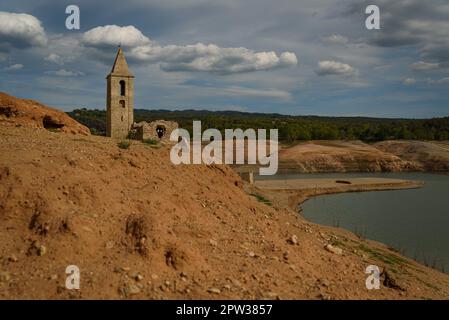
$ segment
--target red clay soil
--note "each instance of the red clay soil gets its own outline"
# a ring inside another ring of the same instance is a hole
[[[120,149],[115,140],[105,137],[64,134],[36,128],[17,127],[9,121],[0,121],[0,299],[276,299],[447,299],[449,295],[449,276],[405,258],[378,243],[361,239],[344,230],[319,226],[307,222],[296,213],[275,204],[266,204],[244,191],[240,177],[227,166],[186,165],[176,166],[169,161],[170,146],[151,146],[136,141],[127,149]],[[367,290],[365,268],[371,264],[378,265],[384,272],[380,290]],[[81,290],[65,289],[67,265],[77,265],[81,272]]]
[[[90,130],[73,119],[63,112],[46,106],[36,101],[27,99],[20,99],[9,95],[5,93],[0,92],[0,121],[5,122],[9,122],[18,126],[24,126],[38,128],[45,128],[50,130],[76,134],[90,135]]]

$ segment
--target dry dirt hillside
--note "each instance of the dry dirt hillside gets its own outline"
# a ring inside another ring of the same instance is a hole
[[[0,121],[0,299],[30,298],[45,299],[91,298],[176,299],[185,298],[242,299],[410,299],[449,299],[449,276],[423,266],[403,257],[380,244],[360,239],[349,232],[310,224],[295,213],[277,206],[262,203],[244,191],[239,177],[228,166],[209,166],[201,165],[175,166],[169,161],[169,146],[153,147],[136,141],[127,149],[120,149],[116,141],[105,137],[73,135],[41,129],[15,126],[9,121]],[[383,284],[379,290],[367,290],[365,286],[365,267],[373,263],[386,271],[382,277]],[[68,265],[77,265],[81,271],[81,290],[65,290],[65,270]]]
[[[0,121],[9,123],[18,126],[25,126],[35,128],[44,128],[55,131],[77,134],[90,135],[90,130],[73,119],[63,112],[46,106],[36,101],[28,99],[21,99],[14,97],[0,91]]]

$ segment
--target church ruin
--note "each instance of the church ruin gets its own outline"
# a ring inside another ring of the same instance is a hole
[[[107,75],[107,125],[106,132],[108,137],[120,139],[125,139],[129,138],[143,140],[169,141],[169,138],[172,131],[178,128],[178,124],[176,122],[160,120],[150,122],[150,123],[144,121],[137,123],[134,122],[134,76],[130,71],[121,47],[119,47],[111,72]]]

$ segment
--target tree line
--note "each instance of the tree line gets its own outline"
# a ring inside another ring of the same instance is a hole
[[[145,121],[151,121],[163,119],[178,122],[179,126],[187,130],[192,134],[192,120],[201,120],[203,130],[210,128],[216,128],[224,134],[224,129],[231,129],[240,128],[244,130],[249,128],[258,129],[278,129],[280,141],[291,142],[301,140],[360,140],[368,142],[373,142],[396,139],[417,140],[449,140],[449,117],[428,119],[398,119],[355,117],[330,117],[308,116],[293,116],[276,114],[251,113],[232,111],[210,111],[188,110],[171,111],[167,110],[154,110],[134,109],[134,117],[136,122]],[[81,108],[68,112],[69,116],[88,127],[93,134],[106,135],[106,111],[102,110]]]

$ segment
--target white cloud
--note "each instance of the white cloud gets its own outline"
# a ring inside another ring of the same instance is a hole
[[[15,65],[11,65],[3,69],[6,71],[14,71],[18,70],[23,69],[24,65],[22,64],[13,64]]]
[[[44,60],[60,65],[63,65],[64,63],[63,59],[58,55],[54,53],[51,53],[46,57],[45,56]]]
[[[151,40],[134,27],[105,26],[103,27],[97,27],[88,31],[83,35],[82,40],[85,45],[100,48],[104,46],[116,45],[120,43],[131,48],[126,51],[127,56],[142,62],[153,63],[160,63],[161,70],[168,71],[184,71],[197,72],[228,73],[239,73],[273,69],[277,68],[294,66],[298,64],[298,60],[295,54],[291,52],[284,52],[279,55],[272,51],[255,52],[246,48],[223,48],[213,44],[207,44],[199,43],[188,45],[170,45],[162,46]]]
[[[318,67],[316,71],[317,74],[321,76],[330,75],[343,75],[347,76],[349,75],[353,75],[356,73],[356,69],[351,66],[350,65],[335,61],[331,61],[327,60],[328,61],[321,61],[318,63]]]
[[[122,27],[115,25],[107,25],[105,26],[100,26],[92,29],[84,33],[82,37],[82,42],[87,45],[96,47],[109,46],[117,46],[120,44],[123,46],[133,47],[146,45],[150,43],[150,39],[143,35],[140,30],[139,30],[133,26],[128,26]]]
[[[82,76],[85,74],[82,72],[73,71],[62,69],[60,69],[56,71],[49,71],[45,72],[46,74],[55,76],[64,77],[73,77]]]
[[[411,68],[414,70],[418,71],[422,71],[438,69],[440,66],[440,64],[438,63],[430,63],[422,61],[421,61],[411,64]]]
[[[7,12],[0,12],[0,42],[9,47],[23,48],[33,46],[43,46],[47,44],[47,37],[40,21],[32,15],[11,13]]]
[[[226,87],[228,88],[218,89],[217,87],[217,91],[220,91],[227,95],[240,96],[246,96],[263,97],[270,98],[283,99],[287,100],[291,98],[291,94],[286,91],[275,89],[257,89],[238,87]]]
[[[330,44],[338,44],[343,45],[348,43],[349,41],[347,37],[341,35],[337,35],[336,34],[325,37],[324,36],[321,40],[325,43]]]
[[[427,83],[430,84],[442,85],[449,84],[449,77],[444,77],[446,78],[437,79],[439,80],[429,79],[428,78]]]
[[[406,78],[406,80],[405,78],[403,82],[405,86],[406,85],[412,85],[416,84],[417,80],[416,82],[416,79],[412,78]]]

